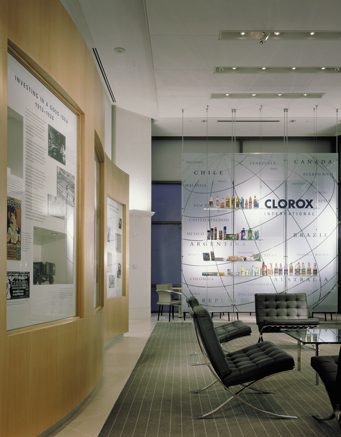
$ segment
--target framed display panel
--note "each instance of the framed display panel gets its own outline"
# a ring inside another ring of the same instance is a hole
[[[102,240],[104,244],[103,248],[104,258],[103,281],[105,291],[103,300],[104,310],[104,343],[128,331],[129,327],[129,205],[129,175],[117,167],[106,154],[104,162],[104,179],[103,204],[104,208],[103,221],[104,234]]]
[[[77,315],[77,278],[75,261],[77,240],[77,209],[78,115],[75,110],[56,93],[13,52],[8,52],[8,104],[7,188],[7,331],[73,317]]]
[[[123,296],[122,278],[123,258],[123,245],[124,241],[123,234],[124,230],[123,211],[123,206],[107,195],[107,272],[107,297],[109,298]]]
[[[336,154],[189,154],[183,154],[182,286],[185,296],[194,295],[212,311],[239,311],[254,312],[254,293],[306,292],[310,309],[316,312],[337,312],[337,242],[338,238],[337,223],[337,193],[338,163]]]
[[[102,196],[104,181],[103,171],[104,161],[104,152],[100,141],[95,132],[94,168],[94,308],[100,308],[103,304],[103,283],[102,279],[103,273],[103,250],[104,244],[102,240],[103,232],[103,205]]]

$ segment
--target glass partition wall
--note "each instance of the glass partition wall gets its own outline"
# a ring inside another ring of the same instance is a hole
[[[210,311],[235,314],[239,312],[254,312],[254,293],[306,292],[311,312],[338,312],[338,186],[338,128],[337,111],[334,117],[318,119],[317,108],[313,108],[311,118],[291,117],[288,109],[284,110],[281,117],[265,117],[261,106],[257,118],[245,117],[246,111],[232,109],[223,121],[210,116],[210,110],[207,106],[206,115],[196,125],[198,138],[191,136],[193,123],[183,110],[182,123],[182,290],[186,297],[193,295]],[[222,136],[211,136],[209,131],[217,131],[217,122]],[[182,310],[186,311],[186,299]]]

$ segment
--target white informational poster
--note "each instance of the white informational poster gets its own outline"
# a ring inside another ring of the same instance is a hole
[[[107,197],[107,298],[122,296],[122,246],[123,242],[122,238],[123,224],[122,220],[123,216],[123,206],[109,197]]]
[[[7,169],[7,331],[76,316],[76,279],[74,258],[76,251],[76,236],[77,150],[77,116],[59,99],[12,56],[8,54],[8,146]]]
[[[337,312],[338,281],[337,252],[338,233],[337,228],[337,154],[202,154],[184,153],[183,159],[182,279],[182,290],[186,297],[193,295],[210,311],[235,312],[254,312],[254,293],[306,292],[310,310],[316,312]]]

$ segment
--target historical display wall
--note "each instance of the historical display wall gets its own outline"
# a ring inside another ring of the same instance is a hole
[[[76,294],[74,253],[76,253],[76,205],[77,181],[76,175],[77,161],[77,115],[72,111],[9,53],[8,58],[8,106],[7,181],[7,329],[9,330],[75,316],[76,312]]]
[[[337,154],[206,154],[184,153],[183,158],[182,278],[182,288],[185,296],[194,295],[211,311],[242,312],[254,311],[254,294],[258,292],[306,292],[311,311],[337,312]]]

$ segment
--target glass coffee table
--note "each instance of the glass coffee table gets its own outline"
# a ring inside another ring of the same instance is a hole
[[[281,330],[285,333],[296,340],[297,340],[297,370],[300,371],[301,369],[301,349],[302,345],[308,344],[312,344],[315,349],[315,355],[318,356],[319,354],[319,345],[324,344],[341,344],[341,329],[337,328],[330,328],[326,329],[320,328],[315,328],[313,329],[291,330]],[[317,374],[316,373],[316,385],[320,382]]]

